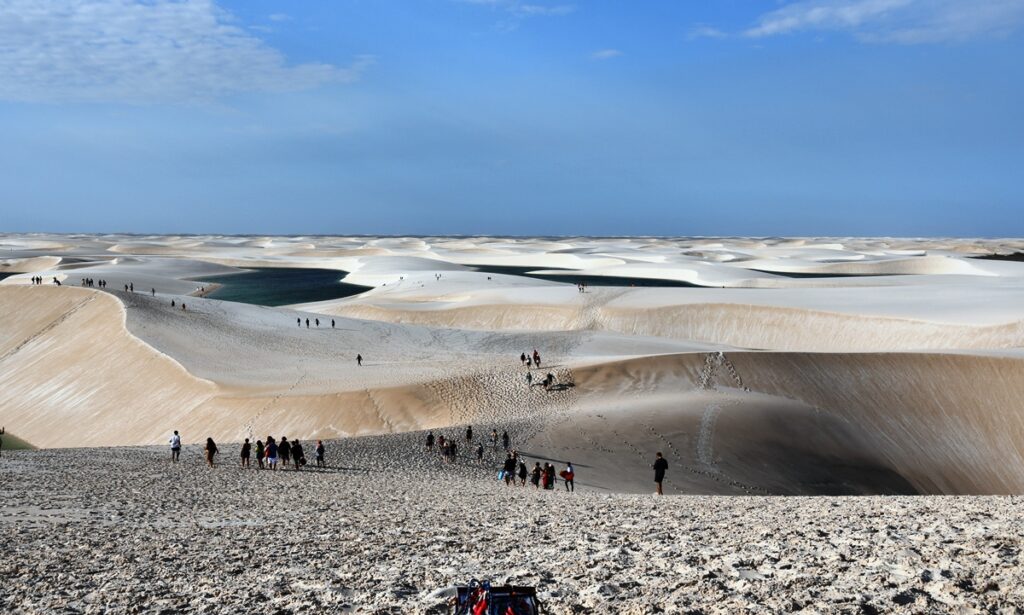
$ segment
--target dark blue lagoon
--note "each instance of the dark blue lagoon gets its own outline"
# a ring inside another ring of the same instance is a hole
[[[203,276],[192,280],[201,283],[216,283],[222,286],[206,296],[213,299],[269,306],[275,306],[322,301],[352,296],[370,289],[369,287],[345,283],[340,281],[348,272],[338,270],[294,268],[250,268],[243,272],[224,275]]]

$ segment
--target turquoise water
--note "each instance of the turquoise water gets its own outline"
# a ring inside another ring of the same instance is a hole
[[[193,278],[199,284],[215,282],[223,286],[206,296],[213,299],[268,306],[275,306],[322,301],[352,296],[367,291],[370,287],[349,284],[339,281],[348,273],[338,270],[291,268],[252,268],[240,273]]]

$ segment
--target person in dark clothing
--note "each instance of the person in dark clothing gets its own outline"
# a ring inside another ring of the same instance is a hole
[[[331,326],[333,330],[335,327],[335,321],[333,318],[331,321]]]
[[[453,462],[456,460],[457,454],[457,445],[454,439],[449,443],[449,453],[450,461]]]
[[[250,467],[250,459],[251,447],[250,442],[248,438],[246,438],[242,446],[240,455],[241,459],[241,467],[246,468]]]
[[[502,437],[503,446],[505,450],[508,450],[510,445],[510,438],[507,432],[508,431],[504,431]]]
[[[515,484],[516,461],[513,458],[511,454],[508,454],[503,466],[504,474],[504,479],[507,486],[511,486]]]
[[[498,435],[496,429],[494,429],[491,433],[492,448],[496,449],[498,440]]]
[[[536,462],[531,475],[531,482],[535,488],[539,489],[542,471],[542,469],[539,462]]]
[[[268,436],[266,446],[266,458],[268,467],[272,470],[276,470],[278,459],[279,450],[276,442],[272,436]]]
[[[668,465],[661,452],[656,452],[656,460],[652,466],[655,471],[656,495],[663,495],[663,490],[662,485]]]
[[[319,327],[319,320],[317,317],[315,320],[315,326],[318,327]]]
[[[477,460],[482,461],[484,451],[484,447],[482,443],[478,443],[478,445],[476,451]]]
[[[362,365],[362,361],[363,361],[361,354],[357,354],[357,365],[360,366]]]
[[[301,326],[302,322],[301,317],[297,317],[297,326],[301,328]]]
[[[325,448],[321,440],[317,440],[317,444],[315,449],[316,457],[317,467],[325,468],[326,467],[324,455],[325,455]]]
[[[428,452],[432,450],[435,440],[434,434],[431,432],[429,432],[426,438],[426,449]]]
[[[518,473],[520,481],[520,486],[525,486],[528,473],[526,463],[520,460],[519,465],[519,471]]]
[[[548,464],[546,472],[546,489],[553,490],[556,480],[556,472],[554,464]]]
[[[281,462],[282,468],[286,468],[291,458],[291,444],[288,442],[286,437],[282,436],[280,443],[278,445],[278,455]]]
[[[308,318],[305,319],[305,324],[307,329],[309,328],[310,322]],[[283,439],[282,442],[283,444]]]
[[[520,359],[522,364],[525,365],[526,363],[527,358],[525,353],[521,353]]]
[[[204,449],[207,463],[212,468],[214,465],[214,456],[217,454],[218,450],[216,445],[212,438],[208,438]]]
[[[291,453],[293,460],[295,470],[301,470],[306,461],[304,457],[304,453],[303,448],[300,442],[297,440],[291,443]]]
[[[473,431],[471,426],[468,426],[466,432],[466,438],[467,442],[471,442],[472,440],[473,435]]]
[[[259,469],[264,469],[264,462],[265,448],[261,439],[256,441],[255,453]]]

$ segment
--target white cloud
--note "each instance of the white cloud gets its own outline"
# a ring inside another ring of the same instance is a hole
[[[235,24],[230,14],[218,8],[212,0],[49,0],[5,0],[0,3],[0,99],[22,101],[183,102],[201,101],[242,92],[271,92],[301,90],[328,83],[355,81],[372,62],[371,56],[358,57],[346,68],[323,63],[289,65],[284,56],[245,28]]]
[[[268,19],[272,21],[279,22],[290,21],[292,18],[288,14],[280,13],[269,14]]]
[[[789,4],[761,16],[757,24],[743,33],[750,37],[764,37],[804,31],[846,31],[865,41],[875,42],[920,43],[952,42],[992,36],[1006,36],[1024,25],[1024,0],[805,0]]]
[[[517,17],[544,16],[558,16],[570,14],[576,10],[575,4],[545,4],[527,3],[520,0],[457,0],[463,3],[486,6],[505,11]]]
[[[723,38],[728,36],[726,32],[704,24],[700,24],[693,27],[688,33],[687,38],[691,39],[704,38]]]
[[[621,56],[623,54],[620,50],[614,49],[604,49],[593,52],[590,57],[595,60],[605,60]]]

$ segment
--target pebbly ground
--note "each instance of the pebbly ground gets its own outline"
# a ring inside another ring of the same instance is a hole
[[[352,439],[328,443],[328,471],[258,471],[237,468],[237,446],[224,446],[217,468],[207,469],[197,448],[186,448],[178,465],[169,465],[164,448],[77,449],[5,452],[0,464],[0,608],[4,613],[261,612],[446,613],[446,588],[477,578],[537,586],[550,613],[734,613],[1019,612],[1024,599],[1022,499],[1007,497],[662,497],[510,488],[496,481],[496,454],[489,451],[483,466],[466,457],[451,465],[422,450],[423,433]]]

